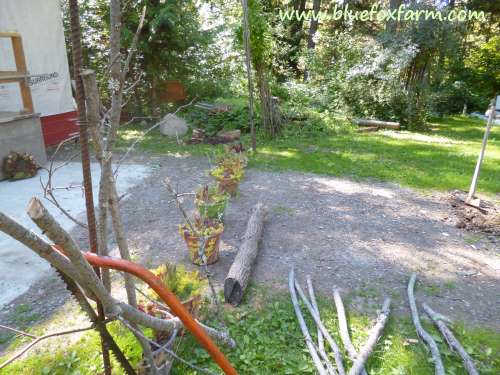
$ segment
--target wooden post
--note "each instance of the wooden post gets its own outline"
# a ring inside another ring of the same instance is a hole
[[[466,202],[467,204],[471,204],[474,196],[476,192],[477,184],[480,171],[486,148],[489,135],[495,114],[496,109],[495,108],[495,102],[494,98],[491,102],[489,115],[485,132],[484,134],[481,148],[476,165],[474,173],[470,187],[468,197],[467,195]]]

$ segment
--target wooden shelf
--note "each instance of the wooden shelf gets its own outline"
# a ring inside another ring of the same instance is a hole
[[[9,71],[0,71],[0,82],[3,83],[17,82],[25,80],[30,76],[29,74],[25,72]]]
[[[11,40],[15,63],[16,65],[16,71],[0,71],[0,83],[11,83],[16,82],[19,84],[21,91],[21,95],[24,108],[30,113],[34,113],[34,108],[28,80],[29,75],[25,58],[21,35],[19,33],[11,32],[0,32],[0,38],[10,38]]]

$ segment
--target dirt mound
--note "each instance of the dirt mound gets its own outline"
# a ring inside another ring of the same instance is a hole
[[[461,191],[453,191],[449,196],[449,201],[452,208],[452,211],[455,216],[455,227],[460,228],[487,233],[495,235],[500,235],[500,206],[491,201],[480,199],[478,208],[471,205],[466,204],[465,201],[467,194]]]

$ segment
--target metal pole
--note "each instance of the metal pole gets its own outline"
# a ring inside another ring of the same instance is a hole
[[[495,114],[495,100],[493,99],[490,106],[490,111],[485,132],[483,138],[482,144],[478,159],[476,165],[472,181],[470,186],[469,193],[466,199],[466,204],[471,204],[473,198],[476,192],[477,184],[480,171],[485,152],[489,135]]]
[[[77,107],[79,132],[80,140],[83,181],[85,197],[90,249],[92,253],[97,253],[97,243],[96,224],[94,207],[92,189],[92,181],[90,167],[90,161],[88,143],[88,129],[86,115],[85,95],[81,76],[82,64],[81,37],[81,30],[79,16],[79,8],[77,0],[70,0],[69,3],[73,67],[75,86],[75,94]],[[111,375],[111,366],[108,343],[101,334],[101,342],[104,371],[106,375]],[[105,316],[102,304],[98,302],[97,305],[98,316],[101,321],[105,320]],[[96,273],[100,278],[100,271],[99,267],[94,267]]]

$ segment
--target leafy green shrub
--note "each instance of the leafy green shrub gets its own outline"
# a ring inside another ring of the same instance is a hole
[[[183,265],[177,265],[173,263],[166,263],[151,271],[159,277],[165,287],[169,288],[182,302],[193,297],[201,296],[206,286],[207,282],[200,275],[198,271],[187,271]],[[159,300],[158,296],[154,291],[150,291],[150,297],[155,300]]]

